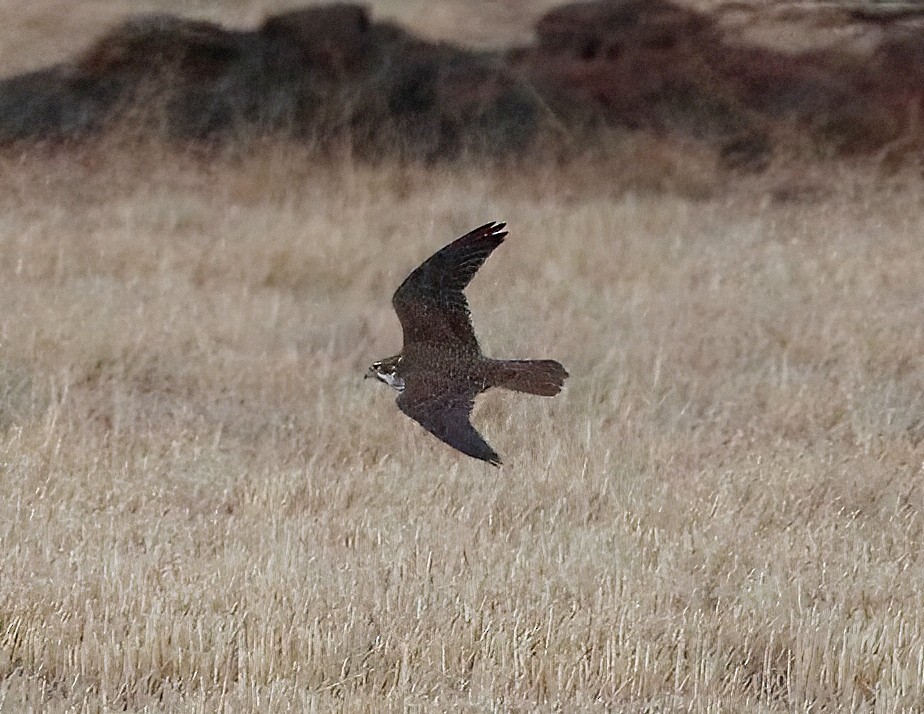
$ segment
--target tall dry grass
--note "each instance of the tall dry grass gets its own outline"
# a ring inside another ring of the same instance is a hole
[[[915,712],[924,700],[924,568],[922,563],[924,447],[924,219],[920,178],[886,185],[845,168],[827,175],[828,195],[799,202],[772,200],[808,196],[790,183],[774,194],[767,178],[695,192],[697,199],[626,189],[613,165],[528,170],[361,165],[348,159],[321,165],[287,145],[207,160],[179,150],[119,148],[98,147],[5,153],[0,163],[0,711],[808,711]],[[489,393],[476,409],[475,422],[506,460],[499,471],[452,452],[398,412],[389,389],[360,379],[365,365],[400,348],[400,330],[388,299],[407,271],[457,233],[490,219],[508,220],[512,234],[473,281],[470,296],[478,332],[489,355],[559,358],[573,374],[562,396],[552,399]]]

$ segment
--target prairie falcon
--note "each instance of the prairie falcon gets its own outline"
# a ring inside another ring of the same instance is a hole
[[[394,293],[392,303],[403,329],[403,348],[400,354],[373,363],[365,376],[377,378],[398,391],[397,405],[403,412],[445,443],[472,457],[500,466],[501,459],[471,424],[470,417],[475,397],[489,388],[497,387],[544,396],[554,396],[561,390],[568,373],[559,362],[552,360],[495,360],[483,356],[473,329],[469,309],[463,291],[490,253],[501,244],[507,234],[504,223],[492,222],[475,229],[437,252],[411,273]]]

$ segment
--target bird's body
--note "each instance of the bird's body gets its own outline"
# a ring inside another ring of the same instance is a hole
[[[408,276],[395,293],[393,303],[404,331],[404,344],[401,354],[374,363],[366,374],[388,384],[399,392],[397,403],[401,410],[447,444],[471,456],[498,465],[501,459],[471,425],[469,418],[476,396],[489,388],[498,387],[551,397],[559,392],[569,373],[555,360],[495,360],[483,356],[472,327],[468,307],[463,291],[485,259],[505,238],[504,224],[489,223],[463,236],[436,253]]]

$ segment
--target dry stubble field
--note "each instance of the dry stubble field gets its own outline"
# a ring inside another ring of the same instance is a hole
[[[887,186],[844,168],[828,197],[807,203],[770,203],[757,180],[698,199],[608,190],[599,171],[444,169],[314,162],[285,145],[206,161],[179,151],[98,147],[0,156],[0,711],[386,711],[919,711],[924,697],[924,463],[924,293],[924,208],[920,180]],[[499,356],[558,357],[573,374],[563,394],[551,400],[503,392],[483,397],[474,419],[507,462],[497,470],[452,452],[398,412],[388,388],[361,380],[365,365],[398,349],[401,335],[388,298],[405,273],[455,234],[490,218],[510,221],[511,235],[472,283],[471,301],[485,350]]]
[[[295,147],[274,144],[215,157],[105,141],[81,148],[0,153],[0,711],[343,711],[914,712],[924,708],[924,183],[919,177],[888,181],[845,166],[819,170],[806,182],[762,176],[734,185],[641,142],[617,164],[518,171],[363,165],[346,159],[320,164]],[[559,358],[573,374],[563,394],[552,400],[498,392],[483,397],[474,419],[507,463],[498,471],[454,453],[397,412],[388,389],[361,380],[367,363],[398,350],[401,333],[388,298],[409,269],[456,234],[492,218],[509,221],[512,232],[469,290],[478,332],[490,355]],[[68,55],[128,9],[118,3],[11,0],[0,35],[5,75]],[[538,0],[512,14],[498,3],[444,3],[441,12],[416,14],[416,30],[440,37],[470,16],[495,18],[472,29],[475,44],[524,32],[511,18],[548,5]],[[206,17],[253,25],[275,0],[196,3]],[[146,0],[132,10],[183,10],[175,0]],[[378,0],[375,11],[406,19],[408,6]],[[626,185],[677,188],[678,192],[624,191]]]

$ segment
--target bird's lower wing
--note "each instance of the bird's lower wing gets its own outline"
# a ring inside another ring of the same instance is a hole
[[[435,389],[433,384],[428,382],[429,389],[425,388],[412,389],[410,385],[396,400],[401,411],[424,427],[429,432],[447,444],[467,455],[490,463],[496,466],[501,464],[500,457],[487,443],[469,421],[475,393],[455,393],[450,389]]]

